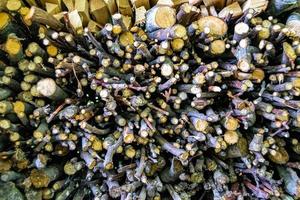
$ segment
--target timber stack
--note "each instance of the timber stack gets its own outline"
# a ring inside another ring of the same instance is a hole
[[[291,200],[300,198],[300,97],[300,0],[93,0],[0,0],[0,200],[31,200],[54,199],[58,200],[109,199],[134,200],[189,200],[197,199],[230,200],[253,199]]]

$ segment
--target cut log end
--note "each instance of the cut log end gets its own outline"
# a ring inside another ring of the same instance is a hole
[[[48,48],[46,49],[49,56],[55,57],[58,53],[58,51],[57,47],[53,46],[54,45],[50,45],[46,47]]]
[[[222,20],[216,17],[212,16],[206,16],[208,17],[203,17],[198,20],[198,26],[200,31],[204,31],[205,28],[209,28],[210,32],[211,35],[213,36],[220,37],[224,36],[227,32],[228,28],[227,24]]]
[[[244,34],[248,33],[249,29],[249,27],[246,23],[240,22],[242,23],[239,23],[235,26],[234,31],[235,33],[240,34]]]
[[[25,109],[25,105],[24,102],[20,101],[16,101],[14,104],[14,111],[17,113],[24,113],[26,108]]]
[[[215,55],[220,55],[224,53],[226,49],[226,45],[224,41],[222,40],[216,40],[212,42],[210,47],[211,51],[212,54]]]
[[[6,13],[4,12],[0,12],[0,30],[3,30],[8,24],[10,20],[10,16]]]
[[[17,55],[20,51],[22,49],[22,45],[21,45],[20,41],[14,38],[10,38],[10,40],[9,38],[5,44],[5,46],[6,52],[10,55]]]
[[[161,6],[163,7],[158,8],[155,18],[155,21],[157,25],[161,28],[167,28],[175,24],[176,22],[176,16],[175,12],[172,8],[165,6]]]
[[[184,26],[180,25],[175,25],[174,30],[174,35],[175,33],[174,37],[177,38],[182,38],[186,36],[187,34],[186,28]]]
[[[134,37],[132,33],[127,31],[127,32],[122,33],[120,36],[119,40],[121,45],[124,46],[133,45],[134,41]]]
[[[55,81],[53,79],[49,78],[47,78],[40,80],[37,84],[37,91],[41,94],[46,97],[49,97],[53,95],[54,93],[55,95],[56,87],[57,87]]]
[[[6,5],[7,9],[10,11],[17,11],[21,8],[22,4],[23,3],[19,0],[9,0]]]
[[[161,66],[161,74],[166,77],[170,77],[168,76],[172,75],[173,71],[173,67],[169,64],[165,63]]]
[[[230,145],[235,144],[238,142],[239,137],[236,131],[226,131],[224,135],[224,139],[226,143]]]
[[[184,42],[181,38],[177,38],[173,40],[172,39],[171,45],[173,50],[176,51],[180,51],[184,46]]]

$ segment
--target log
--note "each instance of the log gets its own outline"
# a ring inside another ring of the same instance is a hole
[[[129,30],[132,26],[132,18],[133,17],[129,16],[122,15],[122,19],[123,23],[125,26],[126,30]]]
[[[158,1],[159,0],[149,0],[150,4],[150,7],[152,7],[156,5]]]
[[[186,28],[183,26],[179,24],[177,24],[169,28],[163,29],[158,30],[150,33],[148,33],[149,38],[153,39],[157,39],[158,41],[162,41],[171,39],[182,38],[186,37],[187,33]]]
[[[46,7],[46,3],[48,3],[55,4],[59,6],[60,10],[62,9],[62,5],[61,0],[40,0],[41,3],[43,7]]]
[[[32,20],[32,21],[46,25],[47,25],[51,28],[58,31],[62,29],[64,26],[63,24],[50,14],[43,10],[34,6],[32,6],[29,12],[25,17],[26,20]]]
[[[192,6],[190,4],[186,3],[185,3],[181,5],[178,12],[177,13],[177,17],[176,15],[177,21],[177,22],[181,24],[186,26],[187,25],[188,25],[190,21],[193,14],[192,10]]]
[[[115,0],[104,0],[109,10],[111,15],[115,14],[118,10],[117,5]]]
[[[128,31],[124,32],[120,35],[119,40],[120,45],[124,47],[128,46],[133,45],[134,41],[134,37],[132,33]]]
[[[124,23],[122,15],[119,13],[117,13],[113,15],[112,18],[113,25],[116,25],[120,26],[123,31],[126,31],[126,27]]]
[[[83,25],[79,14],[77,10],[75,10],[73,11],[68,13],[69,22],[71,27],[75,33],[79,33],[77,34],[83,33]]]
[[[300,37],[300,12],[295,11],[295,12],[292,13],[288,18],[286,24],[289,29],[293,31],[295,31],[296,36],[299,37]]]
[[[218,14],[215,7],[214,6],[210,6],[209,8],[209,12],[211,16],[219,17],[218,16]]]
[[[53,15],[58,13],[61,12],[59,5],[50,3],[46,3],[45,8],[46,6],[46,10],[49,14]]]
[[[216,55],[220,55],[224,53],[226,49],[225,42],[222,40],[217,40],[213,41],[210,45],[209,50],[211,54],[215,56]]]
[[[137,8],[136,7],[135,14],[135,25],[136,25],[140,24],[145,23],[146,19],[146,12],[147,12],[144,6],[142,6]]]
[[[225,19],[231,12],[232,14],[232,18],[237,18],[243,14],[242,8],[240,7],[239,3],[235,2],[225,7],[219,12],[218,17]]]
[[[150,4],[149,0],[131,0],[132,6],[133,4],[135,8],[138,8],[143,6],[146,10],[150,9]]]
[[[90,19],[89,8],[89,4],[88,0],[75,0],[75,8],[78,12],[81,17],[83,26],[87,26],[88,23]]]
[[[219,18],[212,16],[206,16],[208,17],[203,17],[201,18],[197,21],[199,30],[202,32],[203,32],[205,28],[209,28],[210,32],[209,34],[216,37],[220,37],[224,36],[227,32],[228,28],[227,24],[222,20]]]
[[[35,0],[24,0],[31,6],[37,6],[37,4]],[[1,6],[0,5],[0,7],[1,7]]]
[[[1,0],[0,3],[0,11],[2,11],[6,10],[6,6],[7,0]]]
[[[238,43],[239,43],[241,39],[245,38],[249,33],[249,26],[245,23],[241,22],[237,24],[236,24],[234,29],[234,33],[233,40],[234,40]]]
[[[18,0],[8,0],[6,4],[7,11],[8,10],[12,12],[16,12],[17,11],[24,5],[22,1]]]
[[[184,46],[184,40],[180,38],[176,38],[172,40],[171,43],[172,50],[176,52],[180,52]]]
[[[98,32],[102,29],[102,25],[101,25],[96,22],[92,20],[90,20],[87,27],[88,27],[88,30],[93,33],[97,33]]]
[[[59,101],[57,100],[62,100],[66,98],[67,98],[67,94],[58,86],[57,85],[53,79],[49,78],[47,78],[40,80],[37,84],[37,91],[42,95],[52,100]]]
[[[245,12],[250,9],[254,9],[254,12],[255,10],[256,14],[258,14],[266,10],[268,6],[268,1],[266,0],[248,0],[242,5],[242,9],[244,13]]]
[[[200,8],[200,12],[202,17],[206,17],[209,16],[209,12],[206,6],[205,5],[201,5]]]
[[[206,7],[213,6],[214,6],[218,9],[222,9],[225,5],[225,0],[203,0],[203,2]]]
[[[172,26],[176,23],[176,10],[168,6],[155,6],[148,11],[146,15],[146,30],[149,32],[164,28],[168,28]]]
[[[73,0],[62,0],[64,4],[68,10],[69,11],[75,10],[74,9],[74,5],[75,7],[74,2]]]
[[[158,0],[157,3],[158,6],[166,6],[173,7],[174,6],[174,2],[171,0]]]
[[[189,0],[173,0],[174,6],[173,4],[174,8],[177,8],[181,6],[182,4],[189,3]],[[190,5],[192,5],[191,3]]]
[[[5,53],[6,51],[8,55],[11,63],[13,64],[19,62],[24,56],[24,54],[22,44],[19,38],[17,38],[15,34],[9,34],[8,37],[4,47]]]
[[[5,12],[0,12],[0,39],[4,41],[6,40],[7,36],[11,33],[15,33],[17,36],[22,37],[25,35],[17,24],[16,25],[12,19],[12,16]]]
[[[109,9],[104,0],[90,0],[89,3],[90,8],[90,12],[92,16],[93,19],[98,23],[103,26],[110,21],[111,17],[111,15]]]
[[[53,17],[59,21],[63,20],[63,19],[67,12],[63,11],[64,12],[60,12],[58,13],[53,15]]]
[[[132,5],[131,7],[129,0],[116,0],[118,10],[122,15],[126,15],[131,16],[133,15],[132,9]]]

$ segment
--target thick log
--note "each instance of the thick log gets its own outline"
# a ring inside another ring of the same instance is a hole
[[[198,20],[198,27],[201,32],[203,32],[205,28],[209,28],[210,32],[209,34],[216,37],[220,37],[224,36],[227,32],[228,28],[227,24],[222,20],[219,18],[212,16],[206,16],[208,17],[203,17]]]
[[[64,27],[64,25],[54,17],[50,14],[43,10],[34,6],[32,6],[29,12],[25,17],[26,20],[32,20],[32,21],[46,25],[50,26],[49,27],[59,31],[60,30]]]
[[[40,80],[37,84],[37,91],[42,95],[50,99],[58,101],[58,100],[62,100],[66,98],[67,98],[68,95],[58,86],[57,85],[53,79],[49,78],[47,78]]]
[[[176,23],[176,10],[168,6],[155,6],[148,11],[146,15],[146,30],[150,32],[160,29],[164,28],[168,28],[172,26]]]

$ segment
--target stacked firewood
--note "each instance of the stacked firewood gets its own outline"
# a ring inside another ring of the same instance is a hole
[[[48,199],[99,199],[146,200],[172,199],[176,200],[203,199],[225,200],[244,199],[300,199],[300,136],[300,13],[299,0],[202,0],[0,0],[0,199],[29,199],[33,200]]]

